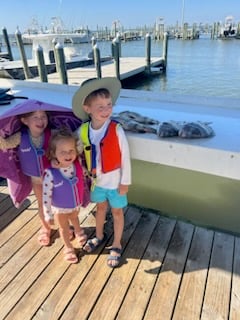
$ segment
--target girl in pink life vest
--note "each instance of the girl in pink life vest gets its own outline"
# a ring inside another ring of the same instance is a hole
[[[86,243],[87,237],[80,225],[78,214],[80,208],[84,201],[84,178],[83,171],[77,149],[77,141],[72,132],[63,129],[53,134],[49,144],[49,159],[58,163],[58,167],[51,167],[45,170],[43,182],[43,206],[44,216],[47,223],[51,223],[54,217],[58,224],[60,235],[64,244],[64,252],[65,260],[71,263],[77,263],[78,259],[75,251],[69,238],[69,221],[75,229],[75,236],[81,247]]]
[[[38,203],[38,212],[42,226],[40,230],[38,240],[41,245],[46,246],[50,245],[51,226],[44,220],[42,202],[42,177],[44,169],[50,165],[49,161],[45,155],[51,133],[50,129],[48,127],[48,117],[46,111],[39,110],[24,114],[19,116],[21,121],[25,126],[19,131],[8,138],[4,139],[0,138],[0,148],[3,150],[17,147],[21,168],[24,174],[31,177],[32,187]]]

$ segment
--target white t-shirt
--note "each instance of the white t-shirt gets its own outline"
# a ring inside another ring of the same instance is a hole
[[[96,130],[91,127],[91,122],[89,127],[90,129],[89,136],[92,144],[96,145],[96,161],[97,169],[96,167],[97,172],[96,185],[108,189],[117,189],[119,186],[119,184],[130,185],[131,183],[131,168],[130,155],[128,143],[125,133],[123,129],[120,125],[117,128],[117,135],[119,140],[119,144],[121,153],[121,168],[107,173],[103,173],[101,167],[101,159],[100,146],[100,142],[104,136],[109,124],[111,120],[109,118],[101,128]]]

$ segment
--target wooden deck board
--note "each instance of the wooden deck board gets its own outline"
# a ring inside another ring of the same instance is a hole
[[[123,80],[128,78],[139,74],[144,72],[146,67],[146,58],[142,57],[120,57],[120,79]],[[88,79],[97,77],[97,73],[96,69],[94,65],[88,65],[88,66],[70,69],[66,71],[68,79],[68,84],[79,85],[83,82]],[[116,70],[115,65],[113,61],[103,62],[101,65],[101,69],[102,77],[116,77]],[[47,74],[49,83],[61,83],[61,79],[58,73]],[[161,57],[158,58],[154,57],[151,60],[151,66],[154,67],[160,66],[163,62],[163,58]],[[34,80],[40,81],[40,77],[36,77]]]
[[[231,296],[230,315],[230,319],[232,320],[236,320],[240,319],[240,270],[240,239],[236,237],[235,241],[234,260],[233,269],[232,288]]]
[[[233,236],[224,234],[223,233],[215,232],[212,253],[205,294],[202,312],[201,319],[228,319],[229,304],[231,291],[232,263],[233,265],[233,248],[234,240]]]
[[[86,254],[79,248],[80,263],[71,266],[63,260],[63,246],[56,227],[52,237],[52,245],[48,247],[40,247],[37,241],[38,232],[40,227],[37,212],[37,204],[32,194],[22,208],[7,207],[4,202],[11,203],[6,186],[0,186],[0,207],[3,208],[0,214],[0,299],[1,303],[0,319],[34,319],[43,320],[100,319],[130,319],[134,320],[147,319],[167,320],[224,319],[236,320],[240,318],[240,237],[195,226],[189,223],[168,218],[150,210],[129,205],[125,211],[125,220],[122,261],[120,268],[110,269],[106,264],[108,251],[104,248],[112,243],[112,216],[108,214],[105,229],[109,239],[93,254]],[[89,237],[93,234],[95,225],[94,204],[79,213],[80,220]],[[74,247],[79,247],[74,239]]]

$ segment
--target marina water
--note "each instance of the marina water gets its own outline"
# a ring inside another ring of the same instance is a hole
[[[168,61],[166,74],[155,75],[151,77],[146,77],[135,79],[124,84],[124,88],[147,90],[157,92],[164,92],[176,94],[223,97],[240,98],[240,40],[236,39],[227,40],[215,39],[213,40],[209,36],[194,40],[170,39],[168,43]],[[121,55],[127,57],[145,57],[145,40],[136,40],[138,41],[121,42]],[[151,41],[151,57],[162,57],[162,41]],[[107,41],[103,41],[97,43],[101,56],[111,55],[111,42]],[[83,56],[87,56],[91,49],[91,44],[79,44],[74,46],[76,50]],[[14,59],[19,59],[19,51],[17,46],[12,47]],[[31,58],[31,45],[25,46],[27,58]]]

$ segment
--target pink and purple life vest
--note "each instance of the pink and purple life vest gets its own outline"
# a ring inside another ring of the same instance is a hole
[[[46,129],[44,133],[42,146],[38,148],[33,145],[31,138],[27,129],[21,132],[21,141],[18,150],[18,154],[22,170],[25,175],[29,176],[42,177],[44,170],[50,166],[50,163],[46,156],[46,151],[50,137],[51,133],[50,129]]]
[[[74,163],[74,170],[75,172],[73,177],[71,178],[64,177],[59,169],[53,168],[48,168],[51,170],[53,177],[53,186],[52,201],[52,205],[61,208],[74,208],[83,204],[84,200],[84,182],[83,171],[78,159],[76,159]]]

